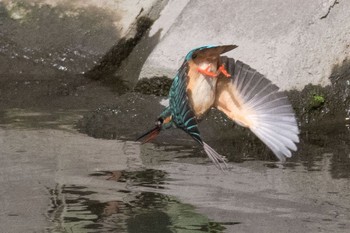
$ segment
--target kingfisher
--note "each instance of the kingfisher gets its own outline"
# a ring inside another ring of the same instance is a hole
[[[225,158],[204,142],[198,129],[198,124],[210,109],[215,108],[222,112],[230,119],[242,126],[248,128],[262,141],[266,144],[281,162],[292,156],[292,151],[296,151],[299,140],[299,131],[294,111],[285,93],[280,91],[278,87],[265,77],[254,69],[240,61],[221,55],[238,47],[234,45],[224,45],[214,46],[210,45],[197,48],[190,51],[186,56],[183,63],[176,74],[169,92],[169,106],[165,108],[156,120],[154,128],[140,136],[137,140],[144,138],[143,144],[153,139],[164,129],[175,128],[182,129],[201,145],[208,156],[216,166],[222,169],[227,166]]]

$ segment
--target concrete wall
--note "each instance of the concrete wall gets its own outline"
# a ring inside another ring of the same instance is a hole
[[[328,78],[334,65],[338,64],[345,60],[350,54],[350,0],[315,0],[311,1],[299,0],[267,0],[259,1],[249,0],[245,1],[231,0],[210,1],[210,0],[195,1],[181,0],[183,1],[170,0],[151,30],[150,36],[162,28],[161,39],[146,61],[140,73],[140,78],[165,75],[172,78],[188,51],[195,47],[210,44],[235,44],[240,47],[232,51],[228,55],[245,62],[265,75],[283,89],[301,88],[309,83],[325,85],[330,83]]]

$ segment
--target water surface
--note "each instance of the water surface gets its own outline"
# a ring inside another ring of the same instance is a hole
[[[1,113],[1,147],[0,184],[2,188],[0,192],[1,202],[1,232],[36,232],[44,230],[48,232],[279,232],[347,232],[350,226],[350,164],[349,131],[345,124],[324,124],[323,128],[312,128],[302,131],[299,149],[293,158],[283,165],[270,159],[265,160],[258,157],[250,156],[260,150],[248,149],[252,146],[242,145],[248,154],[239,154],[229,140],[210,140],[209,143],[220,151],[232,150],[234,155],[230,156],[229,171],[220,171],[206,158],[204,153],[194,144],[182,143],[178,140],[173,144],[167,141],[142,145],[134,141],[96,139],[77,132],[73,123],[80,118],[84,111],[38,111],[19,109],[9,109]]]

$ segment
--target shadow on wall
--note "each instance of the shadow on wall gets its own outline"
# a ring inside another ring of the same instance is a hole
[[[160,35],[160,30],[154,36],[150,37],[148,35],[148,31],[153,23],[151,19],[143,16],[137,20],[136,33],[134,37],[128,39],[126,38],[121,38],[118,43],[111,48],[102,58],[98,64],[85,74],[86,77],[95,80],[100,80],[107,84],[112,86],[115,90],[121,94],[129,90],[133,85],[135,79],[137,79],[142,67],[148,56],[159,41]],[[131,64],[130,68],[120,69],[124,62],[127,62],[126,68]]]

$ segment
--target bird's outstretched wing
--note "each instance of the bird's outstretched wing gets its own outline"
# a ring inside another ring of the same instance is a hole
[[[297,149],[296,145],[299,141],[299,131],[293,109],[286,96],[285,93],[279,91],[279,88],[261,74],[247,65],[239,61],[235,62],[233,58],[222,57],[222,63],[224,63],[229,74],[231,74],[231,78],[219,77],[217,84],[217,92],[214,107],[225,113],[228,117],[244,127],[248,127],[252,132],[268,146],[281,161],[284,161],[286,157],[291,157],[291,152]]]
[[[185,61],[179,70],[174,80],[170,89],[169,96],[169,104],[172,114],[172,120],[178,128],[182,129],[187,133],[200,144],[202,145],[209,158],[213,161],[216,166],[222,168],[220,163],[225,163],[225,158],[219,154],[202,140],[198,129],[196,117],[189,102],[187,92],[187,88],[188,63]]]

